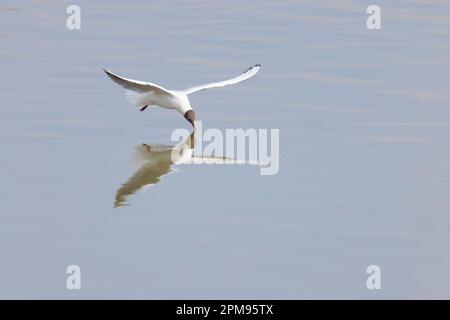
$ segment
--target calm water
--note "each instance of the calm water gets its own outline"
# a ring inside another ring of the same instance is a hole
[[[0,6],[0,68],[2,75],[0,95],[1,186],[0,217],[0,298],[450,298],[450,232],[450,104],[450,5],[442,1],[377,1],[382,10],[382,30],[367,31],[365,10],[371,1],[233,1],[78,1],[82,11],[82,30],[70,32],[65,26],[67,1],[8,1]],[[183,118],[167,110],[137,111],[125,101],[124,92],[100,71],[105,67],[131,78],[153,81],[170,88],[181,88],[234,76],[255,63],[263,64],[258,76],[239,85],[192,94],[191,101],[205,128],[280,128],[280,172],[273,176],[260,176],[258,167],[243,165],[181,165],[152,187],[145,188],[127,198],[128,206],[115,207],[119,190],[136,172],[130,161],[137,146],[144,144],[169,144],[172,130],[190,126]],[[66,266],[78,264],[82,271],[82,291],[66,290]],[[382,267],[382,290],[366,290],[366,268],[373,263]]]

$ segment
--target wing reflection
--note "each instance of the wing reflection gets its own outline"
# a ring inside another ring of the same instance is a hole
[[[138,169],[116,192],[114,207],[120,207],[128,205],[127,201],[129,196],[136,193],[143,188],[155,185],[161,181],[163,177],[172,172],[174,165],[191,163],[193,162],[203,164],[249,164],[260,165],[257,163],[250,163],[247,161],[241,161],[223,157],[205,156],[194,156],[193,152],[196,141],[197,141],[195,131],[193,131],[189,137],[181,144],[174,146],[159,144],[141,144],[136,147],[131,160],[135,164]]]
[[[195,144],[195,130],[181,145],[173,146],[158,144],[141,144],[136,147],[131,160],[138,168],[134,175],[117,190],[114,207],[119,207],[127,205],[127,199],[130,195],[135,193],[145,186],[151,186],[160,182],[162,177],[166,175],[172,171],[172,165],[183,161],[192,157],[193,152],[193,148]],[[172,157],[173,153],[179,155],[176,157]]]

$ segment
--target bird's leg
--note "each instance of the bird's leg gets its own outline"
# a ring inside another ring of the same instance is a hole
[[[149,105],[145,105],[141,108],[140,109],[141,112],[145,110],[148,106]]]

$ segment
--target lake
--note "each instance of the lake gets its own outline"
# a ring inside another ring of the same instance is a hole
[[[255,1],[76,1],[81,10],[81,30],[69,30],[66,26],[68,1],[18,1],[0,4],[0,66],[2,73],[0,96],[1,185],[0,220],[0,298],[124,299],[311,299],[450,298],[450,232],[450,59],[450,4],[439,1],[376,1],[381,9],[381,30],[368,30],[366,9],[373,1]],[[279,129],[279,173],[262,176],[257,165],[173,164],[165,158],[127,185],[140,169],[133,166],[133,155],[144,146],[172,146],[171,133],[178,128],[191,129],[189,124],[173,110],[153,109],[140,112],[126,101],[123,89],[104,76],[103,67],[130,78],[155,82],[168,88],[178,89],[233,77],[258,62],[263,66],[255,77],[236,85],[194,93],[189,98],[204,129]],[[74,264],[81,268],[81,290],[66,289],[67,267]],[[381,290],[369,290],[366,285],[368,265],[380,266]]]

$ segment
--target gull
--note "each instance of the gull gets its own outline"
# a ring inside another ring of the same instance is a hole
[[[195,92],[211,88],[223,87],[241,82],[254,76],[259,70],[261,66],[259,63],[246,70],[238,76],[227,80],[200,85],[183,90],[168,90],[157,84],[125,78],[113,73],[109,70],[103,69],[104,71],[112,80],[126,89],[126,95],[127,99],[130,103],[139,107],[140,111],[144,111],[148,106],[157,106],[168,109],[174,109],[184,116],[185,119],[195,128],[196,115],[191,106],[189,100],[188,95]]]
[[[175,166],[189,164],[241,164],[257,166],[263,165],[257,161],[249,161],[216,156],[194,155],[194,147],[197,141],[195,129],[184,141],[175,146],[156,143],[144,143],[137,145],[131,158],[131,162],[137,171],[116,191],[114,207],[116,208],[128,205],[128,199],[130,195],[134,194],[147,187],[151,187],[161,182],[164,177],[169,174],[177,171]]]

